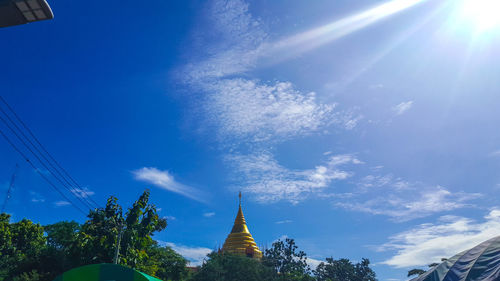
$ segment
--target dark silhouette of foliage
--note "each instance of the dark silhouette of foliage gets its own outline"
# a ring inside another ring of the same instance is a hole
[[[280,280],[311,280],[311,270],[307,262],[307,256],[305,252],[298,250],[298,247],[295,243],[294,239],[287,238],[284,240],[278,240],[272,244],[271,248],[265,250],[265,254],[263,260],[263,264],[273,269],[278,275]]]
[[[425,273],[427,271],[420,269],[413,269],[409,271],[408,272],[408,273],[407,277],[416,276],[414,275],[419,276]]]
[[[370,263],[368,259],[363,258],[361,262],[354,264],[347,259],[343,259],[335,260],[332,258],[327,258],[325,263],[323,262],[318,265],[315,271],[316,276],[318,281],[375,281],[376,277],[375,273],[369,266]]]
[[[106,207],[90,211],[87,221],[82,225],[75,222],[60,222],[42,227],[26,219],[16,223],[11,223],[9,214],[0,214],[0,281],[14,280],[19,281],[51,281],[58,275],[70,269],[83,265],[99,263],[112,263],[114,258],[118,240],[121,234],[119,263],[158,277],[168,280],[183,280],[187,275],[186,262],[184,258],[168,247],[160,247],[152,237],[157,232],[164,230],[167,225],[166,219],[160,218],[154,205],[148,203],[149,199],[149,191],[145,191],[133,205],[128,210],[124,216],[122,210],[115,197],[110,197],[107,202]]]
[[[242,281],[258,281],[275,280],[274,275],[271,269],[263,265],[260,261],[243,256],[227,254],[221,254],[213,252],[206,257],[208,258],[193,278],[194,281],[231,281],[235,280]]]
[[[419,276],[425,273],[427,271],[425,270],[416,268],[408,271],[408,273],[407,277],[415,276]],[[441,263],[432,263],[427,266],[430,268],[432,268],[439,265]],[[447,261],[447,258],[441,258],[441,262]]]

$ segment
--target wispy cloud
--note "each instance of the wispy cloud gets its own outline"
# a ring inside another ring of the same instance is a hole
[[[214,212],[207,212],[202,214],[204,215],[202,216],[209,218],[215,216],[216,213]]]
[[[396,115],[400,115],[404,113],[410,109],[412,108],[414,102],[412,101],[405,101],[407,102],[402,102],[399,104],[393,107],[392,109],[395,113]]]
[[[373,84],[368,87],[371,89],[380,89],[384,88],[384,85],[382,84]]]
[[[180,254],[189,261],[191,265],[196,266],[201,265],[208,254],[214,250],[208,248],[202,247],[193,247],[167,242],[158,241],[160,245],[169,247],[173,249],[175,251]]]
[[[292,137],[301,136],[320,131],[330,125],[334,124],[350,130],[356,126],[361,117],[353,112],[336,110],[336,104],[324,104],[318,101],[315,93],[297,90],[292,83],[287,81],[269,82],[251,78],[245,73],[254,68],[262,46],[268,39],[268,35],[260,21],[252,16],[245,1],[237,0],[221,1],[215,0],[208,11],[208,19],[212,22],[210,33],[220,37],[217,43],[200,35],[198,39],[205,43],[207,53],[188,64],[178,73],[182,82],[204,94],[199,107],[206,115],[204,119],[216,126],[221,141],[231,138],[231,142],[282,141]]]
[[[500,157],[500,150],[497,150],[492,152],[488,155],[491,157]]]
[[[332,126],[349,130],[353,129],[363,117],[355,109],[347,110],[340,110],[335,103],[324,103],[317,97],[316,92],[300,90],[290,81],[265,80],[261,77],[253,78],[249,73],[256,68],[264,54],[270,54],[264,49],[275,48],[277,44],[269,44],[270,38],[263,23],[249,12],[248,4],[241,0],[215,0],[206,11],[210,29],[196,35],[194,40],[203,46],[203,54],[198,54],[176,73],[179,79],[196,93],[203,94],[198,100],[197,110],[203,113],[203,122],[215,127],[217,138],[222,147],[230,146],[233,154],[228,162],[245,177],[240,186],[248,192],[255,194],[255,198],[262,202],[285,200],[296,203],[303,199],[306,195],[326,187],[334,180],[341,180],[350,177],[352,173],[338,168],[334,158],[311,169],[301,170],[292,170],[280,165],[269,152],[260,153],[262,147],[300,137],[325,133]],[[243,146],[246,150],[243,154],[238,152]],[[168,182],[160,186],[171,186]]]
[[[242,0],[214,0],[207,10],[206,20],[210,22],[210,30],[197,35],[196,41],[202,42],[205,52],[200,59],[199,55],[190,63],[188,63],[180,73],[182,80],[193,86],[204,86],[202,83],[239,73],[243,73],[254,67],[258,58],[259,48],[267,39],[268,35],[259,19],[254,18],[249,11],[248,4]],[[216,41],[213,40],[214,36],[218,37]]]
[[[173,221],[178,219],[174,216],[165,216],[164,218],[168,220],[166,221]]]
[[[484,217],[484,221],[478,222],[465,217],[445,216],[441,217],[439,221],[433,224],[429,223],[420,225],[415,228],[395,235],[391,237],[389,242],[381,246],[379,250],[384,251],[396,250],[396,254],[382,263],[399,268],[407,267],[422,266],[435,262],[439,262],[441,258],[448,258],[460,252],[473,247],[482,242],[494,237],[498,236],[498,229],[500,229],[500,209],[493,209],[489,214]]]
[[[92,191],[86,187],[82,187],[84,188],[71,188],[70,191],[76,196],[80,198],[87,198],[94,195],[95,193],[96,192]]]
[[[335,155],[330,157],[321,165],[316,166],[314,169],[298,170],[288,169],[279,164],[272,154],[268,152],[262,152],[257,154],[247,155],[234,155],[227,158],[231,161],[236,164],[237,168],[244,177],[245,181],[243,182],[241,187],[244,191],[254,194],[257,200],[261,202],[273,202],[281,200],[286,200],[295,204],[307,198],[307,195],[320,192],[330,184],[334,180],[343,180],[351,177],[353,173],[348,171],[343,170],[339,167],[349,164],[358,164],[362,163],[358,159],[351,155]]]
[[[70,204],[70,202],[66,201],[58,201],[54,202],[54,205],[57,207],[69,206]]]
[[[286,224],[294,222],[291,220],[284,220],[275,222],[277,224]]]
[[[182,184],[176,181],[173,176],[167,170],[163,171],[158,169],[154,167],[145,167],[132,171],[132,173],[136,180],[143,181],[158,187],[184,196],[200,202],[206,202],[206,195],[201,191],[192,187]]]
[[[34,191],[29,191],[31,198],[31,202],[36,203],[41,203],[45,202],[45,198],[40,194]]]
[[[392,174],[378,175],[373,175],[371,174],[364,177],[359,181],[358,186],[364,188],[386,187],[388,186],[397,190],[406,189],[410,188],[410,183],[406,181],[401,178],[396,178]],[[370,168],[375,171],[380,169],[376,169]]]
[[[223,137],[229,136],[249,141],[262,141],[277,140],[282,141],[287,138],[306,135],[334,123],[341,123],[346,126],[354,126],[347,123],[355,117],[344,120],[340,118],[333,112],[335,105],[318,104],[315,93],[304,94],[296,90],[290,82],[277,82],[273,84],[265,83],[255,80],[237,78],[220,80],[209,86],[212,93],[207,100],[208,108],[208,114],[213,122],[217,124]]]
[[[383,215],[391,217],[395,221],[401,222],[424,217],[437,213],[474,206],[466,202],[479,198],[481,195],[477,193],[462,193],[464,192],[453,193],[439,186],[431,188],[432,187],[424,188],[416,192],[407,190],[400,192],[385,192],[384,196],[379,196],[360,203],[360,198],[356,198],[350,202],[336,202],[335,206],[351,210],[369,213],[376,215]]]

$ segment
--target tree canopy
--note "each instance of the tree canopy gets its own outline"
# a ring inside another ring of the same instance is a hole
[[[170,248],[161,246],[152,238],[154,234],[165,229],[167,225],[166,219],[159,217],[155,206],[149,203],[149,191],[145,191],[124,214],[115,197],[110,197],[105,207],[90,211],[86,222],[82,224],[72,221],[64,221],[45,226],[34,223],[27,219],[14,223],[10,223],[10,214],[0,214],[0,281],[14,280],[19,281],[50,281],[60,274],[70,269],[84,265],[100,263],[112,263],[115,256],[119,240],[119,254],[118,263],[138,270],[165,280],[182,280],[188,275],[187,260]]]
[[[375,281],[376,277],[374,272],[369,266],[369,259],[364,259],[359,263],[354,264],[347,259],[334,260],[333,258],[326,259],[326,263],[322,262],[313,272],[307,262],[307,256],[305,252],[298,249],[294,239],[287,238],[284,240],[278,240],[272,244],[272,247],[266,250],[262,261],[257,260],[241,256],[237,256],[220,252],[212,252],[194,276],[193,280],[215,280],[231,281],[233,280],[254,281],[258,280],[283,281]]]

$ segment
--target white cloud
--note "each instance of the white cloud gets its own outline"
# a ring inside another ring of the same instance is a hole
[[[211,29],[206,33],[210,34],[209,40],[202,34],[197,39],[206,51],[202,56],[198,56],[179,72],[181,81],[205,95],[198,106],[206,113],[205,119],[216,126],[221,140],[231,137],[244,141],[282,141],[290,137],[306,135],[315,132],[333,123],[350,130],[356,126],[361,117],[351,112],[334,112],[335,104],[323,104],[317,101],[315,92],[303,92],[296,89],[291,82],[266,82],[241,76],[254,67],[260,55],[261,49],[268,37],[261,22],[253,17],[249,11],[247,2],[239,0],[228,1],[214,1],[208,12],[208,19]]]
[[[423,266],[435,262],[439,262],[441,258],[448,258],[460,252],[471,248],[484,241],[497,236],[500,228],[500,209],[493,209],[489,214],[484,217],[484,221],[479,222],[463,217],[447,216],[441,217],[439,221],[433,224],[427,223],[410,230],[397,234],[390,238],[389,242],[383,245],[379,250],[383,251],[396,250],[396,254],[382,263],[399,268],[406,267]]]
[[[395,113],[396,115],[400,115],[404,113],[410,109],[413,105],[414,102],[412,101],[406,101],[408,102],[403,102],[393,107],[392,109]]]
[[[381,187],[386,186],[392,183],[393,179],[393,177],[390,173],[386,175],[368,175],[362,178],[358,184],[361,187],[367,188],[376,187]]]
[[[286,224],[294,222],[291,220],[284,220],[275,222],[277,224]]]
[[[203,216],[209,218],[215,216],[216,213],[214,212],[206,212],[208,213],[204,213]]]
[[[359,181],[358,186],[366,189],[368,188],[385,187],[389,187],[398,191],[412,189],[416,183],[411,183],[400,178],[396,178],[391,174],[387,174],[385,175],[368,175],[364,177]],[[372,170],[377,171],[378,169],[371,168]]]
[[[45,198],[43,196],[36,192],[32,191],[29,192],[31,196],[31,202],[36,203],[41,203],[45,202]]]
[[[202,83],[210,80],[219,78],[238,73],[242,73],[254,67],[259,54],[259,48],[268,36],[259,20],[254,18],[249,12],[247,2],[240,0],[216,0],[207,11],[207,19],[210,23],[211,30],[203,32],[207,34],[199,34],[197,40],[202,42],[203,47],[200,49],[205,51],[202,58],[195,57],[192,63],[188,64],[181,73],[183,81],[187,82],[192,85],[202,86]]]
[[[54,202],[54,205],[57,207],[61,207],[70,205],[70,202],[66,201],[58,201]]]
[[[384,88],[384,85],[382,84],[373,84],[368,87],[371,89],[379,89]]]
[[[87,198],[95,194],[96,193],[90,190],[86,187],[82,187],[84,188],[72,188],[70,189],[71,193],[73,193],[76,197],[83,198]]]
[[[308,256],[306,261],[308,265],[309,265],[311,269],[315,270],[320,263],[325,261],[321,260],[315,259],[309,257]]]
[[[400,192],[387,192],[382,196],[376,197],[361,203],[359,198],[352,202],[338,202],[334,204],[338,207],[378,215],[385,215],[390,217],[394,220],[400,222],[428,216],[435,213],[454,210],[460,208],[474,206],[465,202],[481,197],[478,193],[453,193],[439,186],[438,187],[421,189],[417,193],[407,190],[400,190]]]
[[[200,191],[196,189],[189,186],[184,185],[175,181],[174,177],[167,171],[162,171],[156,168],[152,167],[144,167],[137,170],[131,171],[136,180],[143,181],[169,191],[177,193],[189,198],[202,202],[205,202],[206,196]]]
[[[241,187],[244,191],[254,194],[257,200],[261,202],[272,202],[282,200],[286,200],[295,204],[307,198],[309,194],[322,192],[334,180],[343,180],[352,176],[352,172],[341,170],[340,166],[348,164],[358,164],[362,163],[352,155],[337,155],[331,156],[327,162],[312,169],[300,170],[294,170],[288,169],[282,166],[275,160],[273,155],[267,152],[257,153],[259,154],[245,155],[239,155],[228,157],[229,160],[236,164],[237,168],[244,177],[244,182]]]
[[[317,103],[315,93],[304,94],[298,91],[288,82],[265,83],[255,80],[236,78],[234,79],[223,79],[213,83],[205,88],[212,94],[207,99],[207,108],[209,119],[219,127],[221,137],[229,136],[251,141],[283,140],[290,137],[306,135],[334,123],[343,124],[347,127],[353,127],[357,121],[352,118],[340,119],[339,114],[333,112],[335,105],[326,105]]]
[[[188,260],[190,263],[190,265],[197,266],[202,264],[204,259],[206,258],[207,254],[211,253],[213,250],[208,248],[202,247],[194,247],[186,246],[169,242],[166,242],[158,241],[160,245],[164,246],[168,246]]]
[[[372,170],[377,171],[382,169],[385,167],[382,165],[377,165],[379,166],[375,166],[371,167]]]
[[[491,157],[496,157],[500,156],[500,150],[497,150],[492,152],[488,155]]]
[[[168,220],[166,221],[173,221],[177,219],[176,217],[172,216],[165,216],[164,218]]]

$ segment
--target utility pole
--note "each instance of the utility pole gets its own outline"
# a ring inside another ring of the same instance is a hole
[[[121,222],[120,225],[117,239],[117,243],[115,249],[115,253],[113,262],[114,264],[118,264],[119,256],[119,250],[120,248],[123,231],[123,222]]]
[[[6,195],[5,199],[3,205],[2,203],[1,213],[3,213],[6,207],[7,203],[11,196],[11,192],[14,185],[17,172],[19,167],[17,163],[16,166],[14,173],[12,175],[11,179]]]

